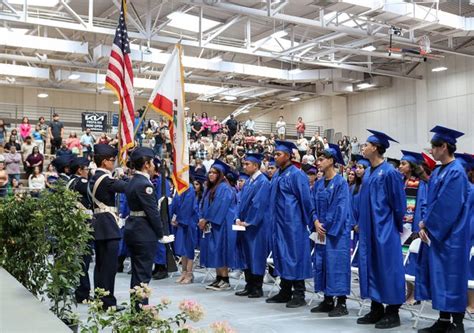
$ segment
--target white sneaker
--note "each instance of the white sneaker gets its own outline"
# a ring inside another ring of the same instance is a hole
[[[230,290],[231,288],[230,284],[229,283],[224,281],[225,280],[220,280],[218,284],[210,287],[209,289],[211,289],[217,291],[221,291]]]

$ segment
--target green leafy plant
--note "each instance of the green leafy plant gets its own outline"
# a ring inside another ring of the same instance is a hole
[[[83,256],[89,252],[88,244],[92,238],[90,226],[86,222],[87,216],[75,206],[78,199],[77,194],[67,189],[63,185],[58,185],[51,191],[43,191],[40,197],[40,209],[41,213],[36,218],[42,219],[47,226],[48,233],[53,254],[51,260],[48,261],[48,269],[49,275],[46,287],[46,294],[52,305],[50,310],[66,323],[72,324],[77,321],[77,317],[72,312],[72,307],[76,305],[75,296],[74,292],[79,284],[79,280],[82,273]]]
[[[49,271],[48,272],[47,261],[50,245],[46,233],[46,225],[45,220],[37,217],[41,214],[39,200],[28,196],[23,195],[21,196],[13,196],[2,199],[0,203],[0,264],[34,295],[38,297],[44,292],[44,287],[46,283]]]

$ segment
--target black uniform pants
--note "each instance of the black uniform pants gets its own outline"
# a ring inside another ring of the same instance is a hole
[[[61,147],[62,142],[62,138],[61,137],[51,138],[51,154],[55,155],[56,150],[59,150]]]
[[[372,300],[371,305],[371,311],[373,312],[391,314],[398,314],[401,304],[397,304],[387,305],[384,309],[384,305],[383,304],[376,301]]]
[[[246,289],[251,290],[249,291],[260,290],[262,289],[263,281],[263,275],[258,275],[251,273],[250,269],[246,269],[244,270],[246,285]]]
[[[280,293],[287,296],[292,296],[295,298],[300,298],[304,299],[305,297],[305,289],[306,289],[304,280],[288,280],[281,278],[280,286],[281,290]]]
[[[81,275],[80,279],[80,283],[75,292],[76,301],[81,302],[84,300],[89,298],[90,294],[91,286],[88,272],[91,260],[92,258],[93,244],[91,241],[88,245],[89,254],[83,256],[82,271],[83,275]]]
[[[109,240],[96,240],[95,243],[96,263],[94,271],[94,288],[102,288],[109,292],[110,294],[102,298],[104,304],[104,308],[107,308],[111,306],[116,306],[116,299],[114,295],[115,276],[116,276],[118,266],[118,262],[117,258],[119,249],[119,239],[113,239]]]
[[[130,288],[132,289],[136,286],[140,286],[141,283],[145,283],[147,284],[151,281],[153,266],[154,258],[157,246],[157,241],[150,241],[148,242],[127,242],[127,246],[130,252],[131,264],[132,275],[131,279]],[[140,304],[147,305],[148,303],[148,299],[144,299]]]

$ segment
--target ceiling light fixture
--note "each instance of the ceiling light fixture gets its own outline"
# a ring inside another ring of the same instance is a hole
[[[75,80],[80,78],[80,75],[78,74],[73,74],[75,73],[71,74],[68,76],[69,81],[70,80]]]
[[[362,50],[372,52],[376,50],[376,46],[375,48],[373,45],[369,45],[360,49]]]
[[[166,17],[171,20],[167,25],[181,30],[185,30],[195,32],[199,32],[199,17],[197,16],[181,12],[173,12]],[[202,31],[206,31],[215,27],[220,24],[220,22],[204,18],[202,18]]]
[[[237,100],[237,97],[235,96],[230,95],[226,95],[225,97],[224,95],[224,99],[228,101],[233,101]]]
[[[117,100],[116,100],[112,103],[117,105],[121,103]]]
[[[444,66],[438,66],[440,67],[436,67],[432,69],[432,72],[435,72],[446,71],[448,68]]]
[[[39,93],[37,96],[37,97],[42,98],[47,98],[49,95],[46,93]]]
[[[284,37],[288,35],[288,32],[287,32],[283,30],[279,31],[278,31],[272,34],[271,37],[276,38],[280,38]]]
[[[299,97],[293,97],[289,99],[291,102],[295,102],[301,100],[301,98]]]
[[[364,82],[363,83],[357,84],[357,87],[360,89],[366,89],[372,87],[376,86],[375,85],[370,83]]]

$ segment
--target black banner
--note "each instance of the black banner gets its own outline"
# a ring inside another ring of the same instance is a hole
[[[82,115],[82,127],[83,131],[90,127],[91,131],[98,132],[106,132],[107,126],[107,113],[99,113],[87,112],[83,112]]]

